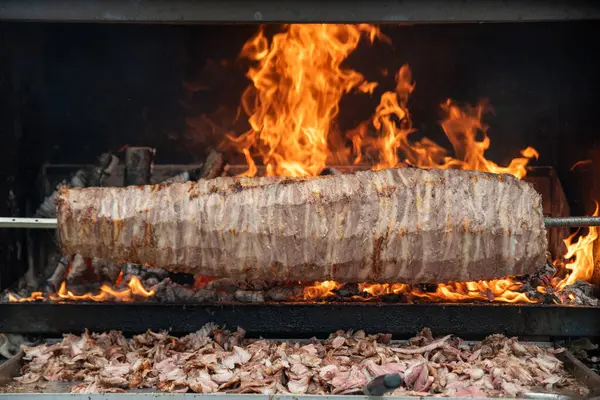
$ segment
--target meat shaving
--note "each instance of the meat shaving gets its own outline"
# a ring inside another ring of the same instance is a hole
[[[307,344],[259,339],[245,339],[243,329],[231,332],[213,325],[207,325],[197,332],[180,338],[172,336],[165,332],[147,332],[129,339],[115,331],[99,334],[66,335],[56,344],[41,344],[33,347],[23,346],[25,363],[17,381],[24,385],[58,380],[72,382],[72,392],[83,393],[122,392],[131,388],[154,388],[165,392],[290,394],[346,394],[361,393],[364,386],[371,378],[388,373],[400,373],[405,383],[391,395],[474,397],[512,397],[541,388],[547,390],[564,389],[585,395],[587,390],[569,376],[555,355],[559,350],[542,348],[499,335],[493,335],[478,343],[469,345],[450,335],[436,339],[427,329],[401,346],[390,344],[391,335],[368,335],[362,331],[337,332],[324,341],[313,339]]]

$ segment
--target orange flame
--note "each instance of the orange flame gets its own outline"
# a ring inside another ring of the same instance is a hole
[[[115,289],[110,286],[105,284],[100,287],[99,292],[95,294],[89,293],[78,295],[67,289],[66,281],[62,282],[57,293],[44,296],[42,292],[33,292],[29,297],[19,297],[11,293],[7,294],[10,302],[28,302],[44,300],[57,301],[63,301],[67,300],[76,301],[87,301],[102,302],[107,301],[130,302],[134,301],[140,298],[145,298],[155,296],[155,291],[145,289],[138,277],[132,276],[127,284],[127,288],[120,290]],[[122,279],[121,273],[117,279],[118,280]]]
[[[376,27],[364,24],[354,25],[320,24],[295,24],[286,26],[283,32],[275,35],[270,42],[261,30],[242,47],[241,56],[258,63],[246,73],[253,83],[242,95],[242,106],[249,119],[251,130],[236,138],[228,137],[244,155],[250,168],[244,175],[253,176],[257,172],[250,152],[258,153],[267,168],[267,175],[298,176],[316,175],[325,167],[327,159],[332,153],[328,147],[328,141],[333,122],[338,114],[340,101],[343,95],[352,91],[372,93],[377,84],[365,80],[362,74],[350,69],[343,68],[341,64],[358,45],[361,38],[364,34],[372,41],[377,37],[383,38]]]
[[[315,282],[314,285],[303,287],[303,298],[306,300],[311,300],[322,299],[326,298],[330,296],[334,296],[333,290],[340,288],[342,285],[334,281],[325,281],[321,282]]]
[[[565,239],[564,242],[567,248],[567,252],[563,259],[572,260],[566,263],[565,268],[570,272],[567,277],[557,282],[553,282],[554,287],[561,289],[568,285],[574,284],[577,280],[589,281],[592,277],[595,265],[594,258],[594,242],[598,239],[600,227],[589,227],[588,233],[578,237],[577,241],[573,242],[577,232]],[[599,207],[596,201],[596,207],[593,216],[599,216]]]
[[[435,291],[426,292],[406,284],[363,284],[359,285],[360,290],[376,297],[388,294],[402,294],[415,299],[425,300],[429,302],[439,302],[450,301],[454,302],[477,301],[485,301],[514,303],[518,302],[525,303],[534,303],[537,301],[528,298],[526,294],[516,291],[520,288],[521,284],[510,279],[498,279],[498,280],[442,284],[438,284]]]
[[[352,153],[356,165],[364,159],[364,153],[374,153],[375,169],[398,167],[406,164],[424,168],[452,168],[511,174],[520,178],[526,175],[526,167],[530,159],[539,157],[535,149],[528,147],[507,166],[501,166],[485,158],[484,154],[491,144],[487,132],[488,126],[482,122],[482,115],[490,108],[484,101],[474,107],[459,108],[451,99],[440,105],[445,116],[441,124],[454,150],[454,157],[449,156],[446,149],[427,138],[412,142],[409,137],[414,132],[408,108],[408,100],[415,88],[410,67],[404,64],[396,73],[396,87],[394,91],[384,92],[372,118],[346,134],[352,142],[351,148],[347,148],[334,128],[341,98],[346,94],[353,91],[372,94],[378,83],[366,81],[361,73],[342,67],[342,62],[356,49],[362,36],[367,36],[372,43],[375,38],[388,40],[376,27],[365,24],[355,25],[321,24],[289,24],[269,42],[262,29],[242,47],[241,56],[256,63],[247,73],[252,82],[242,96],[242,108],[248,116],[251,129],[238,137],[228,136],[228,140],[244,155],[249,168],[243,175],[254,176],[257,172],[255,157],[260,157],[268,175],[303,176],[319,174],[329,160],[339,160]]]

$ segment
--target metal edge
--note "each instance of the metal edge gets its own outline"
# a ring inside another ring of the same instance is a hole
[[[87,328],[91,331],[121,330],[126,333],[139,333],[148,330],[168,330],[177,334],[197,331],[205,324],[211,322],[231,328],[242,327],[252,336],[287,338],[296,338],[327,335],[340,329],[363,329],[369,332],[389,332],[399,339],[412,336],[427,326],[436,334],[455,334],[466,339],[481,337],[496,333],[521,337],[537,337],[600,336],[600,307],[539,305],[454,304],[336,303],[175,304],[149,302],[139,303],[70,303],[56,304],[41,303],[0,303],[0,332],[36,334],[49,336],[72,332],[80,332]]]
[[[555,354],[559,360],[563,362],[565,369],[576,378],[578,382],[590,389],[590,393],[588,397],[595,397],[600,395],[600,376],[593,371],[579,360],[568,350]]]
[[[372,1],[356,0],[346,0],[341,7],[337,2],[317,0],[282,0],[275,2],[268,0],[245,1],[241,0],[29,0],[3,0],[0,4],[0,20],[15,21],[162,23],[218,23],[313,22],[369,22],[392,23],[437,22],[480,22],[586,20],[600,19],[600,8],[597,2],[587,0],[569,1],[565,0],[549,2],[529,0],[506,0],[501,2],[493,0],[376,0]]]

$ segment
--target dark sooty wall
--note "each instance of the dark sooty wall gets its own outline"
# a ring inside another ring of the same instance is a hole
[[[222,125],[231,124],[227,120],[235,111],[242,90],[248,82],[244,75],[247,65],[236,59],[241,46],[256,30],[258,26],[190,25],[181,26],[149,25],[0,23],[0,130],[4,143],[3,152],[16,152],[14,156],[0,157],[3,180],[12,175],[21,183],[18,192],[26,196],[42,163],[89,163],[104,150],[117,150],[125,144],[154,146],[158,148],[157,163],[190,163],[204,150],[190,135],[185,123],[185,115],[214,114],[220,105],[229,111],[218,114]],[[393,74],[381,77],[382,68],[393,71],[405,63],[411,64],[416,88],[409,105],[419,135],[426,135],[443,144],[448,144],[437,123],[440,117],[438,105],[449,97],[461,102],[475,103],[479,98],[489,98],[496,114],[487,116],[492,144],[489,156],[499,163],[516,156],[519,149],[532,145],[542,154],[538,164],[555,166],[565,182],[575,161],[589,157],[588,151],[599,141],[596,127],[599,60],[596,41],[597,25],[592,22],[559,22],[554,23],[470,24],[399,26],[386,25],[381,29],[393,39],[393,47],[383,44],[363,45],[348,59],[348,65],[381,82],[381,90],[393,89]],[[371,115],[378,101],[380,90],[373,98],[353,96],[343,100],[339,124],[346,129]],[[183,85],[187,80],[207,86],[210,90],[189,97]],[[276,32],[280,27],[271,26],[268,31]]]

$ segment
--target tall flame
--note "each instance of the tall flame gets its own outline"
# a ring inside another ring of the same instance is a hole
[[[568,285],[574,284],[577,280],[589,281],[592,277],[595,265],[594,254],[594,242],[599,238],[599,227],[589,227],[588,233],[577,238],[577,241],[573,242],[573,240],[576,236],[577,232],[565,239],[564,242],[567,248],[567,252],[563,259],[567,260],[571,260],[566,263],[565,268],[570,272],[566,277],[558,282],[553,283],[556,288],[561,289]],[[597,202],[593,216],[599,216],[599,207]]]
[[[257,172],[255,157],[259,157],[266,168],[266,175],[302,176],[318,175],[330,160],[340,159],[339,154],[353,154],[355,165],[361,162],[365,153],[374,153],[375,169],[398,167],[406,164],[424,168],[452,168],[511,174],[520,178],[526,175],[526,166],[531,158],[539,156],[534,148],[528,147],[505,168],[485,158],[484,154],[490,145],[486,124],[482,123],[482,116],[489,107],[483,102],[475,106],[462,108],[450,99],[440,106],[445,116],[441,125],[454,149],[454,156],[450,156],[445,148],[426,138],[415,141],[409,139],[414,131],[408,107],[409,97],[415,88],[410,67],[406,64],[396,72],[396,90],[384,92],[372,118],[345,134],[353,146],[346,146],[335,128],[340,101],[345,94],[354,91],[372,94],[378,83],[366,81],[363,75],[341,65],[357,47],[362,37],[366,36],[372,42],[377,38],[388,40],[376,27],[367,24],[351,25],[327,24],[289,24],[269,42],[262,29],[242,47],[241,56],[256,63],[247,73],[252,83],[242,95],[242,108],[248,116],[251,130],[237,137],[228,135],[228,139],[245,157],[249,168],[243,175],[254,176]]]
[[[378,29],[369,25],[295,24],[286,26],[283,32],[275,35],[270,43],[262,30],[245,44],[241,52],[241,56],[258,63],[246,73],[253,83],[242,95],[242,107],[248,116],[251,130],[236,138],[229,137],[245,155],[250,168],[245,175],[254,175],[256,171],[250,152],[258,153],[267,168],[267,175],[297,176],[316,175],[325,167],[329,154],[328,139],[339,110],[339,103],[343,95],[354,90],[371,94],[377,83],[367,82],[361,74],[351,69],[342,68],[341,64],[357,46],[362,36],[366,35],[372,41],[380,35]]]

